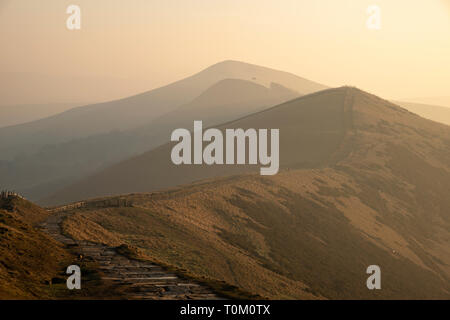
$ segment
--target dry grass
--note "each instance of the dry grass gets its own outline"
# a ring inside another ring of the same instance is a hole
[[[78,260],[75,253],[76,249],[67,248],[55,241],[36,227],[35,223],[42,221],[47,215],[46,211],[25,200],[15,198],[6,200],[0,200],[0,300],[11,299],[122,299],[127,298],[117,286],[100,279],[101,275],[98,270],[98,266],[91,262]],[[67,289],[66,284],[67,275],[65,273],[66,267],[72,264],[80,265],[82,272],[82,284],[83,290],[77,290],[71,291]]]
[[[0,299],[25,299],[50,298],[54,296],[51,290],[52,279],[56,277],[62,270],[64,264],[68,265],[73,257],[61,245],[33,227],[32,223],[41,219],[45,216],[45,211],[21,199],[15,199],[11,201],[2,199],[0,206]]]

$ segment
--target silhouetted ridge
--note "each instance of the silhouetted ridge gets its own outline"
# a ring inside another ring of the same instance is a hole
[[[401,109],[377,97],[355,88],[341,87],[322,91],[288,101],[277,106],[254,113],[216,127],[222,130],[226,128],[276,128],[280,129],[280,165],[281,169],[292,168],[317,168],[337,163],[349,155],[355,146],[353,141],[356,130],[365,128],[366,116],[370,113],[374,113],[370,118],[375,122],[384,117],[382,110],[389,117],[389,112],[403,113]],[[171,163],[170,154],[173,143],[168,143],[134,158],[120,163],[66,189],[45,200],[45,204],[54,204],[98,196],[134,192],[146,192],[188,183],[196,180],[257,171],[259,165],[211,166],[184,166],[177,166]],[[191,130],[193,123],[189,123],[186,127]]]

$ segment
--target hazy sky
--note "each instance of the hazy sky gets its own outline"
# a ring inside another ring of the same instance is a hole
[[[234,59],[288,71],[330,86],[354,85],[387,98],[450,96],[450,0],[442,0],[205,0],[14,0],[10,1],[0,0],[0,72],[31,72],[51,76],[119,79],[123,90],[120,94],[130,94],[163,85],[194,73],[221,60]],[[80,31],[69,31],[66,27],[66,7],[71,4],[80,5],[82,12],[82,25]],[[367,7],[372,4],[378,4],[382,10],[382,28],[378,31],[366,29]],[[92,100],[99,99],[93,89]]]

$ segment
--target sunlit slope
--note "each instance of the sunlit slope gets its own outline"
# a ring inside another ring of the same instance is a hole
[[[47,217],[47,212],[41,208],[19,198],[0,199],[0,299],[48,299],[54,297],[50,284],[53,277],[57,276],[63,268],[64,263],[68,264],[73,257],[58,243],[36,228],[36,224]]]
[[[449,280],[448,221],[443,226],[427,220],[421,209],[404,214],[409,209],[397,196],[385,196],[393,207],[380,211],[373,199],[379,197],[376,188],[359,184],[356,180],[330,169],[286,170],[275,177],[246,176],[210,181],[150,195],[130,195],[125,197],[134,204],[132,208],[114,207],[115,199],[105,199],[105,208],[98,207],[86,208],[74,214],[65,223],[65,231],[77,238],[98,241],[90,238],[89,234],[108,234],[112,236],[99,240],[106,243],[119,239],[139,247],[156,260],[184,269],[193,274],[226,281],[248,291],[272,298],[309,299],[364,299],[449,298]],[[366,268],[373,264],[380,265],[382,272],[382,291],[369,291],[366,286]]]

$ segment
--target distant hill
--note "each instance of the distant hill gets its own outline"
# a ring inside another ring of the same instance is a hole
[[[280,85],[272,83],[269,88],[249,81],[233,79],[225,79],[215,84],[189,103],[178,108],[174,111],[160,117],[149,124],[138,128],[126,131],[115,131],[108,133],[96,135],[56,145],[45,146],[38,152],[29,156],[23,155],[11,161],[0,162],[0,172],[4,184],[19,190],[29,198],[34,200],[45,196],[95,171],[132,156],[146,151],[169,141],[172,130],[179,127],[188,126],[196,119],[205,119],[205,125],[211,125],[236,118],[299,96],[299,94]]]
[[[34,104],[12,105],[0,105],[0,128],[10,126],[21,124],[33,121],[51,116],[65,111],[75,106],[77,104],[69,103],[63,104]]]
[[[281,85],[273,82],[267,87],[250,81],[235,79],[225,79],[215,84],[189,103],[180,107],[175,110],[160,117],[148,125],[140,127],[132,131],[132,136],[137,136],[145,147],[141,148],[140,151],[147,151],[154,147],[169,141],[171,133],[174,129],[192,126],[193,121],[201,119],[206,126],[210,126],[233,120],[298,97],[300,94]]]
[[[407,102],[394,102],[396,103],[412,112],[417,114],[424,118],[445,124],[450,125],[450,107],[444,107],[440,106],[423,104]]]
[[[450,107],[450,96],[442,96],[438,97],[426,97],[412,98],[410,97],[406,99],[401,99],[404,101],[409,101],[415,103],[429,105],[435,105],[439,106]]]
[[[71,75],[61,73],[59,74],[51,74],[32,72],[6,72],[0,71],[0,82],[3,84],[0,88],[0,103],[3,105],[36,105],[53,104],[66,101],[72,102],[76,105],[91,101],[93,102],[113,100],[130,94],[126,79],[109,76]]]
[[[190,102],[216,83],[225,79],[240,79],[250,81],[267,86],[274,82],[301,94],[306,94],[326,88],[325,86],[312,82],[289,73],[236,61],[224,61],[208,68],[192,76],[160,88],[156,89],[134,96],[114,101],[79,107],[72,109],[60,114],[44,119],[21,125],[5,128],[0,128],[0,160],[11,159],[18,155],[34,153],[44,146],[56,144],[116,130],[125,130],[135,128],[147,124],[161,116],[176,109],[181,106]]]
[[[193,76],[170,85],[133,97],[108,103],[76,108],[49,118],[17,126],[0,129],[0,174],[3,184],[19,191],[32,201],[46,196],[86,176],[113,164],[149,150],[169,140],[171,131],[178,126],[185,125],[199,117],[205,119],[205,123],[211,125],[235,119],[242,116],[280,103],[324,87],[304,79],[288,73],[235,61],[226,61],[215,65]]]
[[[159,261],[185,269],[194,274],[222,280],[251,292],[273,298],[381,299],[447,299],[450,295],[450,223],[448,191],[450,187],[450,127],[424,119],[394,104],[354,88],[338,88],[311,94],[226,124],[225,128],[280,128],[281,173],[274,176],[260,176],[253,167],[184,166],[176,167],[170,164],[170,143],[133,159],[126,161],[65,190],[53,198],[66,201],[106,194],[136,192],[105,199],[113,205],[86,207],[73,213],[63,227],[76,238],[77,230],[72,228],[84,221],[94,222],[92,226],[101,227],[123,241],[135,245]],[[382,274],[382,289],[371,291],[366,288],[367,267],[374,264],[380,266]],[[114,206],[117,198],[127,200],[131,207]],[[178,187],[172,186],[206,178],[198,182]],[[168,189],[147,193],[138,193],[162,188]]]

